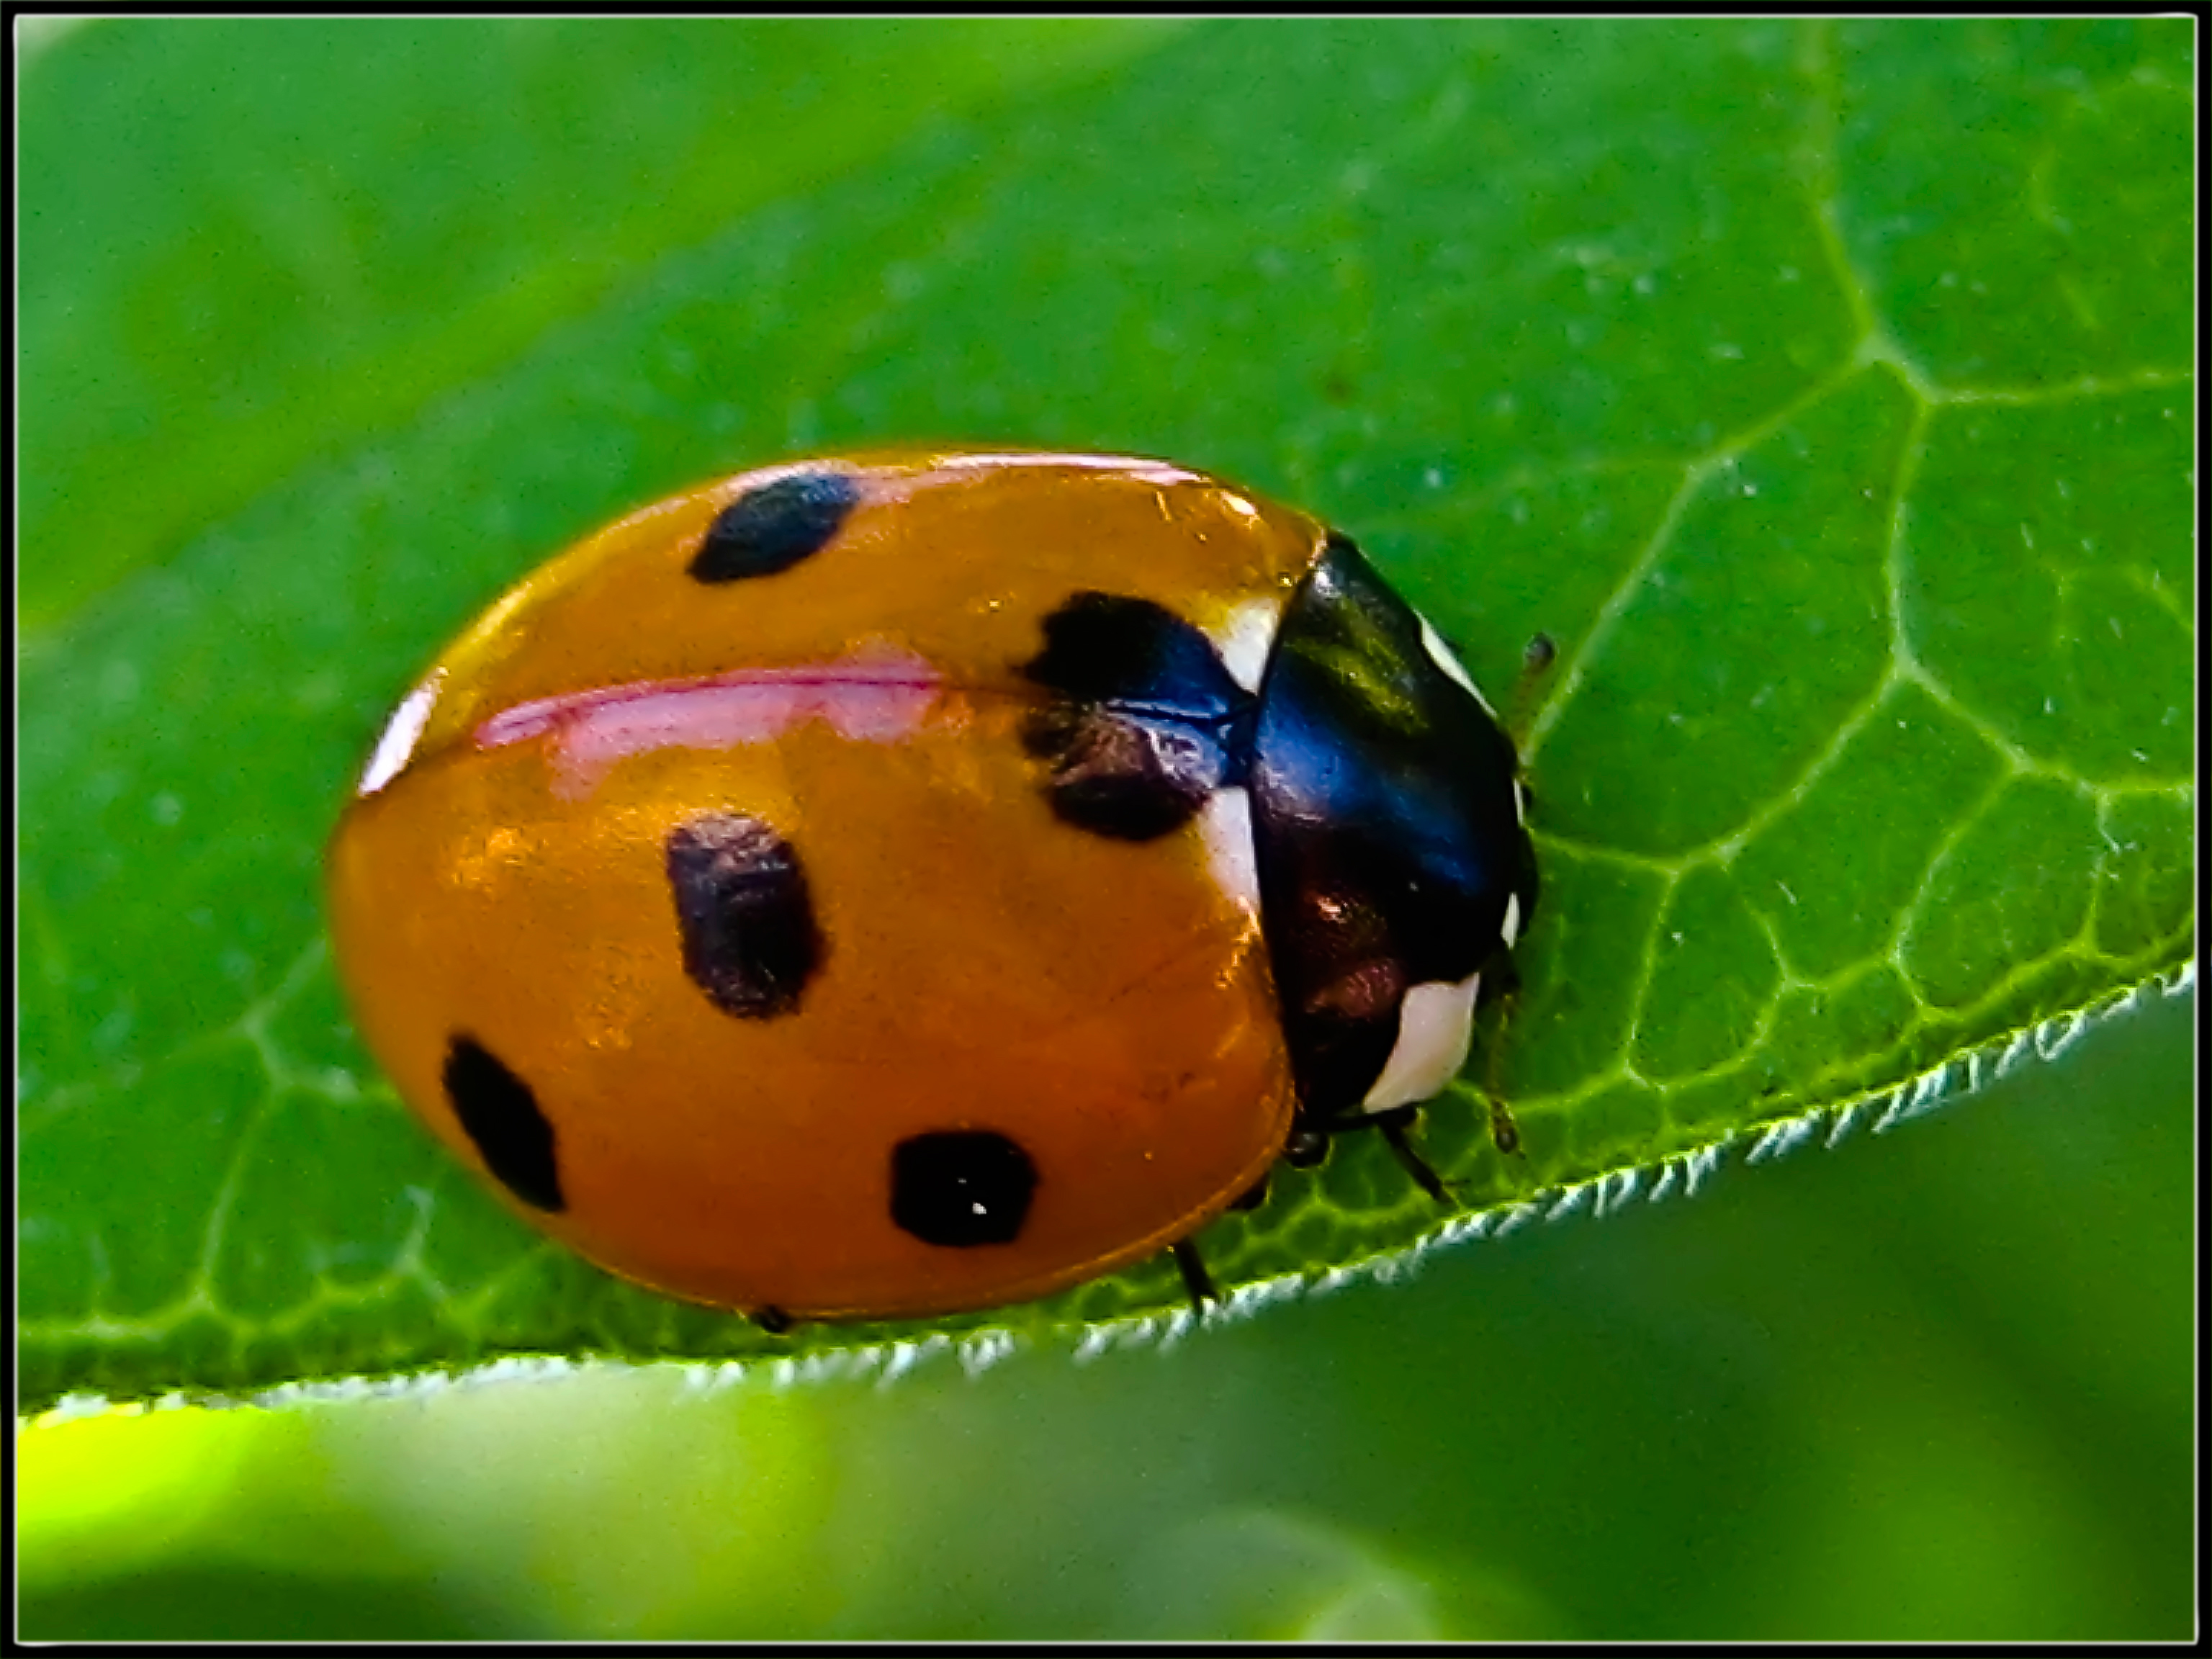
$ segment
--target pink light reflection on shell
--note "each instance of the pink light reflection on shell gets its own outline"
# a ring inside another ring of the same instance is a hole
[[[943,679],[921,657],[878,652],[823,664],[746,670],[687,680],[644,682],[536,700],[504,709],[480,724],[473,736],[477,747],[487,750],[550,736],[556,747],[556,792],[571,799],[586,793],[613,766],[630,757],[673,746],[714,750],[775,740],[806,720],[822,720],[848,740],[886,744],[916,732],[939,696]]]

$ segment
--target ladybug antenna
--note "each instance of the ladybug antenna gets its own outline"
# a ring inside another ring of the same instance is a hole
[[[1525,739],[1535,709],[1537,687],[1555,662],[1559,650],[1551,636],[1540,631],[1533,635],[1524,649],[1522,665],[1509,705],[1508,733],[1518,750]]]

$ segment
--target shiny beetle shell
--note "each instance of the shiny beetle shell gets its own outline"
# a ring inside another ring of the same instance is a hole
[[[1027,1300],[1178,1244],[1264,1179],[1297,1128],[1326,1133],[1437,1091],[1463,1063],[1480,975],[1526,925],[1536,890],[1511,744],[1443,644],[1340,534],[1200,473],[1158,461],[1077,455],[900,452],[806,461],[725,478],[634,513],[526,577],[446,650],[394,713],[333,838],[328,877],[337,964],[369,1047],[429,1128],[534,1224],[613,1273],[676,1296],[779,1320],[920,1316]]]

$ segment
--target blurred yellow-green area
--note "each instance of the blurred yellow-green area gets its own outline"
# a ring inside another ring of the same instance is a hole
[[[19,1436],[20,1633],[27,1638],[386,1639],[471,1638],[2185,1640],[2195,1630],[2192,994],[2154,1000],[1926,1120],[1716,1176],[1698,1195],[1539,1225],[1437,1255],[1408,1284],[1363,1285],[1186,1338],[1167,1352],[1021,1352],[973,1376],[942,1355],[894,1382],[699,1380],[669,1369],[563,1375],[294,1407],[85,1418]]]

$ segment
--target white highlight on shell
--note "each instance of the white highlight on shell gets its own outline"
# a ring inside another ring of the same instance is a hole
[[[1247,693],[1257,693],[1275,641],[1280,611],[1279,605],[1274,600],[1255,600],[1237,606],[1218,629],[1207,632],[1230,677]]]
[[[893,742],[917,729],[936,705],[942,678],[915,653],[864,647],[836,662],[751,670],[690,680],[626,684],[543,698],[503,709],[477,727],[473,740],[483,750],[550,737],[558,759],[555,792],[568,799],[587,793],[614,764],[635,755],[674,746],[712,750],[770,741],[807,720],[820,720],[852,741]]]
[[[1410,988],[1401,1001],[1399,1036],[1383,1071],[1363,1102],[1363,1109],[1372,1114],[1426,1099],[1441,1091],[1460,1071],[1469,1052],[1474,1011],[1480,977],[1479,972],[1459,982],[1428,982]]]
[[[1509,893],[1502,923],[1501,934],[1504,947],[1510,950],[1516,945],[1522,918],[1517,894]]]
[[[1437,666],[1468,691],[1495,719],[1495,713],[1466,669],[1449,646],[1425,617],[1419,617],[1425,647]]]
[[[1206,848],[1209,867],[1218,887],[1256,921],[1261,910],[1255,844],[1249,791],[1241,786],[1218,789],[1209,797],[1198,823]]]
[[[1148,458],[1052,452],[1002,452],[955,454],[932,458],[933,466],[945,471],[1058,466],[1098,471],[1123,472],[1144,483],[1159,486],[1204,482],[1200,475],[1172,464]]]
[[[437,669],[406,695],[386,723],[357,787],[357,797],[367,798],[384,789],[406,767],[426,726],[441,688],[445,671]]]

